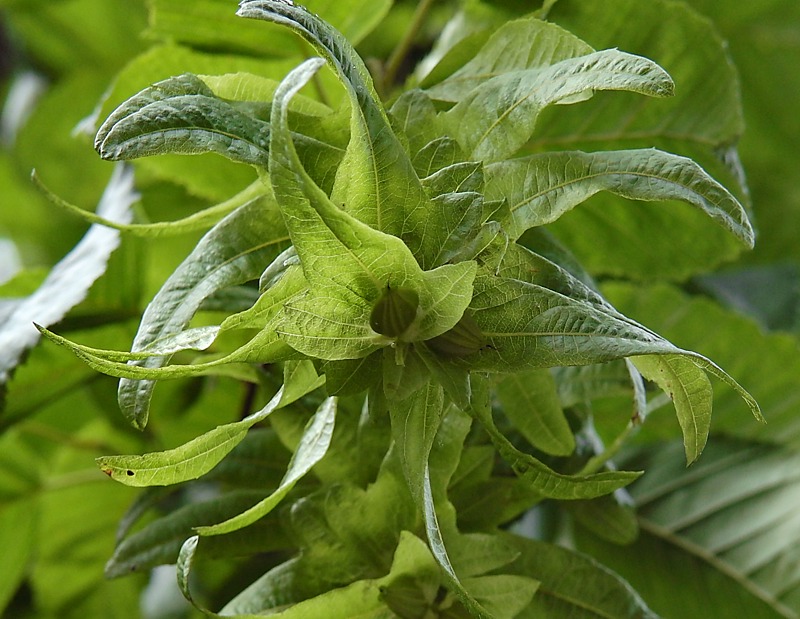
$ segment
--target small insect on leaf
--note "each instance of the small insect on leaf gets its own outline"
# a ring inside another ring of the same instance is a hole
[[[419,305],[419,295],[411,288],[392,288],[388,286],[386,291],[373,308],[370,318],[370,325],[373,330],[388,337],[399,337],[412,325],[417,316]]]

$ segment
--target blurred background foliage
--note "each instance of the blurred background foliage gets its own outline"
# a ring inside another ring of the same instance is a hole
[[[786,513],[798,488],[792,470],[800,449],[800,191],[797,172],[800,165],[800,4],[795,0],[756,0],[745,3],[711,0],[639,3],[640,16],[626,21],[617,16],[634,8],[623,0],[593,3],[563,0],[552,5],[549,17],[599,49],[611,46],[651,57],[674,74],[698,72],[701,85],[709,48],[680,20],[671,26],[666,16],[692,8],[697,12],[696,29],[714,27],[725,44],[741,88],[743,118],[719,119],[719,126],[700,129],[735,141],[748,184],[737,189],[750,206],[758,234],[755,251],[738,255],[721,244],[714,251],[726,260],[705,260],[698,231],[664,216],[663,225],[674,227],[643,247],[629,249],[608,229],[609,241],[580,234],[588,225],[604,231],[600,208],[631,209],[600,196],[552,228],[589,268],[617,308],[675,342],[710,356],[755,394],[770,423],[762,428],[748,421],[734,395],[719,389],[710,452],[692,469],[699,480],[746,457],[755,462],[778,459],[737,479],[762,501],[749,514]],[[213,0],[0,0],[0,99],[4,101],[0,134],[0,325],[11,302],[34,291],[49,269],[77,243],[88,226],[50,204],[29,180],[32,168],[55,193],[87,210],[97,203],[114,167],[95,155],[90,128],[118,103],[149,83],[186,71],[214,74],[216,66],[283,74],[309,52],[285,32],[234,18],[235,2]],[[146,574],[106,581],[101,569],[113,550],[117,524],[136,495],[110,482],[92,465],[95,455],[134,452],[174,446],[217,424],[236,419],[249,394],[236,379],[215,378],[165,384],[153,404],[152,421],[143,435],[125,427],[117,411],[114,380],[93,372],[61,348],[38,346],[14,375],[0,406],[0,603],[3,617],[131,617],[147,584]],[[763,542],[784,563],[779,576],[757,567],[748,572],[739,558],[685,551],[689,542],[668,543],[680,528],[680,508],[659,508],[659,482],[684,474],[663,464],[668,448],[629,455],[636,462],[669,470],[633,494],[642,507],[643,536],[623,553],[584,534],[578,542],[631,580],[655,609],[670,608],[673,616],[800,617],[800,561],[790,555],[800,537],[797,526],[784,544]],[[127,236],[86,300],[58,328],[66,336],[93,346],[126,349],[147,301],[195,244],[199,234],[145,242]],[[175,220],[236,193],[253,179],[253,172],[217,157],[153,158],[137,164],[138,221]],[[416,2],[371,2],[369,14],[353,20],[352,3],[319,1],[306,3],[345,32],[367,59],[386,58],[405,32]],[[462,29],[478,43],[492,24],[531,11],[531,3],[511,0],[491,2],[437,2],[411,54],[421,59],[455,10],[464,5]],[[591,126],[581,133],[574,124],[587,108],[553,109],[543,116],[534,150],[565,141],[578,149],[591,138]],[[672,414],[657,414],[637,437],[642,444],[673,440],[680,434]],[[160,616],[189,616],[176,591],[161,593],[154,578],[143,602],[160,607]],[[666,266],[644,259],[628,269],[628,255],[657,255],[670,249],[689,257]],[[604,423],[604,408],[619,408],[621,399],[610,398],[595,411],[600,435],[613,436],[620,429]],[[678,136],[660,135],[666,146],[674,139],[691,157],[698,154]],[[224,591],[227,574],[222,568],[208,588]],[[674,605],[676,587],[686,587],[682,601],[695,615]],[[719,500],[743,509],[746,499],[727,495]],[[684,496],[709,497],[709,488],[693,488]],[[763,470],[787,472],[768,485]],[[597,109],[620,104],[598,94]],[[760,520],[757,538],[776,523]],[[604,28],[598,16],[605,14],[615,26]],[[651,274],[672,284],[650,284]],[[787,514],[782,531],[796,524]],[[702,531],[694,545],[706,549]],[[678,571],[687,582],[670,579]]]

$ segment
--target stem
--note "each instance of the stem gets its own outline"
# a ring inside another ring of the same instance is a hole
[[[411,22],[403,37],[391,54],[386,64],[382,79],[384,90],[389,86],[395,82],[400,68],[405,60],[409,51],[425,20],[434,0],[421,0],[417,7]]]
[[[616,455],[630,436],[640,427],[639,423],[630,421],[625,428],[603,452],[589,459],[582,469],[575,475],[582,476],[586,476],[600,471],[605,464]]]
[[[29,421],[23,426],[21,426],[20,431],[46,439],[75,449],[84,450],[95,452],[100,451],[114,451],[114,448],[101,441],[81,439],[47,425],[33,421]]]

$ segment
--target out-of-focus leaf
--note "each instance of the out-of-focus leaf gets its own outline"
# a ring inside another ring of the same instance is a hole
[[[60,262],[56,265],[35,293],[17,303],[13,311],[7,315],[0,332],[0,383],[6,383],[25,352],[38,341],[39,336],[33,326],[33,322],[49,326],[61,320],[67,312],[84,299],[89,288],[103,272],[111,253],[116,249],[119,243],[119,232],[100,226],[93,226],[78,245]],[[126,222],[130,220],[130,206],[138,197],[133,188],[132,170],[119,166],[115,171],[98,206],[101,216]]]
[[[680,445],[675,443],[644,449],[635,458],[652,472],[630,488],[636,504],[641,531],[639,542],[624,548],[611,548],[582,535],[580,544],[627,578],[655,609],[666,615],[700,619],[715,614],[764,618],[796,618],[800,595],[800,574],[797,557],[800,540],[796,504],[800,486],[798,482],[798,455],[792,451],[771,446],[715,440],[710,444],[703,457],[689,470],[679,464]],[[634,557],[649,556],[650,560],[641,563]],[[673,594],[677,586],[682,593],[677,597]]]
[[[527,619],[560,619],[564,617],[611,617],[622,619],[657,619],[658,615],[651,611],[639,595],[624,580],[590,557],[558,546],[506,534],[501,537],[520,552],[520,557],[506,570],[538,579],[541,583],[530,605],[516,617]]]

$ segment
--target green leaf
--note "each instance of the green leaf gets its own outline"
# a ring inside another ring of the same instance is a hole
[[[0,383],[6,383],[26,351],[37,343],[39,336],[31,323],[35,321],[48,327],[63,318],[67,312],[84,299],[90,287],[104,272],[111,253],[119,246],[119,232],[100,226],[93,226],[75,248],[57,264],[33,294],[15,303],[12,310],[5,316],[0,332]],[[130,220],[130,206],[139,198],[133,187],[133,175],[130,169],[118,166],[111,177],[98,206],[98,212],[104,217],[125,222]]]
[[[336,410],[336,398],[330,397],[323,402],[307,427],[294,454],[284,477],[276,490],[264,499],[244,512],[223,522],[210,526],[196,527],[197,532],[202,536],[217,535],[231,532],[247,526],[266,515],[277,506],[294,486],[327,452],[333,433]]]
[[[232,516],[251,506],[259,500],[261,492],[251,490],[229,492],[204,501],[184,505],[156,519],[119,541],[112,556],[105,565],[104,574],[106,578],[116,578],[136,572],[145,572],[155,566],[174,563],[184,540],[191,534],[193,528]]]
[[[796,337],[783,333],[766,333],[753,321],[731,310],[724,309],[708,298],[688,296],[675,287],[667,285],[636,286],[617,283],[604,286],[604,292],[627,313],[646,322],[674,340],[692,342],[697,349],[723,364],[730,374],[741,379],[759,404],[768,423],[751,423],[743,415],[747,410],[736,387],[715,391],[712,433],[790,445],[798,445],[798,430],[794,405],[799,396],[796,378],[800,363]],[[660,414],[651,416],[641,430],[643,438],[674,438],[674,426]]]
[[[327,58],[347,90],[351,106],[351,140],[339,171],[331,200],[340,205],[357,219],[376,229],[401,238],[412,248],[422,245],[421,240],[428,218],[428,200],[403,146],[394,133],[377,95],[366,67],[349,42],[338,32],[302,7],[277,0],[245,0],[240,6],[238,15],[271,21],[285,25],[294,30]],[[426,269],[432,267],[425,254],[419,256],[421,266]]]
[[[428,466],[428,460],[444,411],[444,392],[440,385],[431,381],[405,400],[393,400],[389,402],[393,437],[404,475],[414,500],[421,506],[423,495],[423,482]]]
[[[579,546],[590,551],[630,581],[655,609],[667,615],[699,619],[711,613],[763,618],[796,617],[799,584],[797,568],[798,513],[795,507],[798,494],[798,454],[792,450],[736,441],[715,440],[708,445],[703,457],[692,467],[686,470],[680,463],[681,444],[677,442],[650,447],[635,454],[638,463],[654,472],[631,487],[641,529],[640,539],[633,546],[611,548],[581,535]],[[632,569],[631,557],[645,554],[653,559]],[[675,586],[683,593],[674,597]]]
[[[498,429],[494,423],[487,393],[476,396],[472,412],[485,429],[497,450],[513,469],[517,475],[529,485],[531,489],[543,497],[565,500],[594,498],[614,491],[629,484],[642,474],[637,472],[604,472],[583,476],[563,474],[556,472],[534,457],[518,450]]]
[[[486,42],[472,59],[440,83],[427,89],[427,93],[434,99],[456,103],[464,98],[473,90],[488,80],[502,74],[517,70],[545,68],[563,60],[591,54],[594,50],[586,43],[557,25],[530,18],[523,18],[505,23],[494,31]]]
[[[245,204],[229,215],[208,232],[189,255],[164,284],[145,310],[131,349],[135,353],[144,350],[154,341],[182,331],[205,299],[220,289],[257,278],[269,261],[287,246],[288,238],[279,213],[266,195]],[[124,379],[119,386],[119,402],[123,415],[138,428],[146,426],[154,383],[145,381]],[[142,364],[148,368],[159,368],[168,362],[168,357],[152,357]]]
[[[556,383],[548,370],[534,370],[528,372],[512,374],[502,379],[496,388],[503,412],[522,435],[536,448],[551,455],[566,456],[575,450],[575,440],[561,407],[556,390]]]
[[[625,90],[660,97],[672,95],[673,84],[666,72],[653,62],[643,58],[615,50],[606,50],[577,58],[564,60],[545,68],[507,72],[485,81],[445,114],[446,127],[473,160],[497,161],[513,155],[526,143],[533,133],[537,118],[542,109],[556,103],[573,103],[576,97],[584,98],[596,90]]]
[[[508,534],[499,535],[520,552],[519,558],[506,569],[514,573],[538,579],[541,583],[530,605],[516,617],[520,619],[559,619],[566,617],[610,617],[621,619],[659,619],[640,596],[628,583],[592,558],[569,549]],[[676,591],[670,586],[673,597]]]
[[[676,355],[650,356],[631,357],[632,362],[645,378],[656,383],[673,401],[684,438],[687,463],[691,464],[697,459],[705,446],[711,422],[711,411],[713,396],[711,384],[705,372],[694,363],[692,359]]]
[[[288,403],[283,401],[283,390],[280,390],[264,408],[240,421],[221,425],[179,447],[170,450],[142,455],[101,457],[96,460],[99,467],[113,479],[129,486],[171,485],[198,478],[213,468],[238,444],[242,441],[250,427],[266,418],[277,408]]]
[[[366,356],[389,341],[372,330],[370,323],[372,308],[388,290],[412,289],[418,297],[419,307],[414,323],[405,330],[400,339],[412,341],[434,337],[456,325],[469,301],[476,265],[468,262],[442,266],[430,272],[423,272],[401,239],[373,229],[337,207],[307,175],[298,159],[286,126],[286,104],[322,64],[320,59],[311,59],[289,74],[276,92],[272,116],[273,128],[270,156],[270,176],[290,234],[311,289],[308,295],[286,305],[276,329],[288,344],[303,353],[329,360],[352,358]]]
[[[588,153],[573,151],[543,154],[501,162],[487,166],[487,199],[508,199],[512,220],[504,223],[504,229],[515,240],[528,228],[553,222],[566,212],[600,191],[608,191],[626,198],[641,200],[682,200],[696,207],[737,237],[746,246],[753,247],[754,234],[742,205],[725,188],[710,177],[692,160],[653,149]]]
[[[35,547],[36,531],[36,515],[37,507],[33,501],[20,501],[0,507],[0,543],[4,549],[0,562],[0,568],[4,575],[0,585],[0,612],[4,612],[25,577],[25,573]]]
[[[454,570],[445,546],[436,511],[431,485],[429,468],[426,462],[424,469],[422,489],[422,503],[425,528],[429,546],[434,557],[441,568],[446,580],[457,595],[462,603],[471,615],[480,619],[491,619],[492,615],[472,595],[465,587]]]

